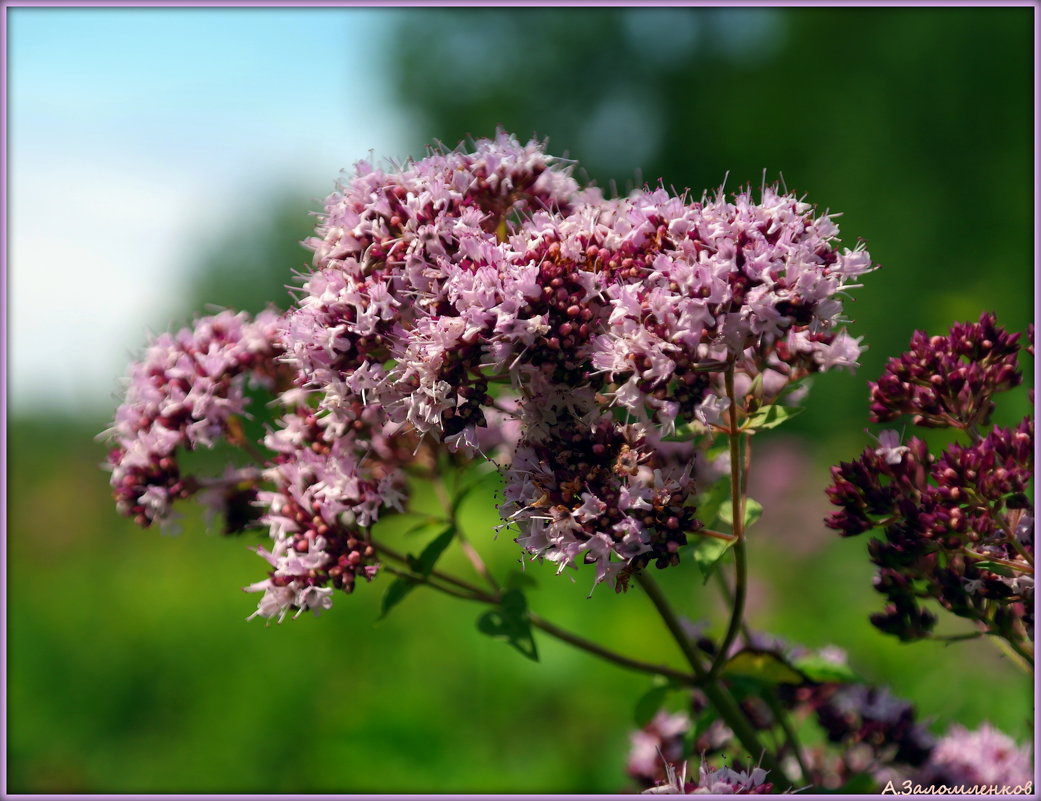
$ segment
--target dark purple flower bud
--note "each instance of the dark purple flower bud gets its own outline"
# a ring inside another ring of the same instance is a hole
[[[889,360],[882,376],[871,384],[871,414],[874,422],[889,422],[904,414],[912,415],[915,424],[927,427],[950,427],[967,428],[988,423],[994,407],[991,397],[996,393],[1018,385],[1023,380],[1017,366],[1019,334],[1011,334],[997,326],[994,315],[983,313],[977,323],[963,323],[954,325],[947,336],[929,336],[919,330],[913,334],[910,351]]]

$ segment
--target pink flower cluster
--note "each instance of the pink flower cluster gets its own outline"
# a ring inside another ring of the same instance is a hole
[[[360,164],[355,178],[329,199],[315,239],[315,267],[286,323],[285,342],[289,360],[332,411],[358,398],[386,409],[388,418],[456,448],[485,448],[490,411],[506,402],[519,409],[521,437],[507,483],[503,515],[521,527],[520,543],[530,552],[562,565],[596,562],[598,582],[626,567],[673,564],[687,534],[698,528],[689,499],[695,494],[689,471],[663,463],[656,446],[680,419],[716,423],[725,407],[721,366],[733,361],[747,386],[762,373],[760,397],[768,399],[810,372],[856,365],[859,343],[837,328],[842,308],[837,296],[872,266],[866,251],[835,249],[835,223],[796,198],[766,188],[757,202],[745,191],[729,201],[721,194],[695,202],[658,188],[607,201],[594,190],[580,190],[567,165],[545,154],[538,143],[523,145],[504,134],[477,143],[473,152],[439,153],[388,172]]]
[[[273,311],[264,312],[251,321],[246,314],[227,311],[197,320],[193,328],[185,328],[174,334],[159,334],[148,347],[142,360],[132,366],[127,384],[126,397],[118,409],[112,427],[105,433],[116,442],[107,460],[118,510],[143,526],[169,521],[172,501],[190,495],[200,487],[181,476],[176,451],[208,447],[229,434],[229,420],[246,412],[247,400],[243,390],[249,380],[270,387],[274,385],[278,347],[275,343],[279,315]]]
[[[973,732],[958,725],[953,726],[934,748],[928,761],[916,777],[920,784],[937,785],[1002,786],[1028,784],[1033,778],[1031,751],[1028,743],[1020,747],[1011,737],[985,723]]]
[[[404,510],[406,482],[400,467],[412,454],[401,450],[407,439],[394,440],[386,424],[380,423],[375,409],[354,408],[355,415],[339,413],[320,416],[304,405],[291,410],[264,442],[277,455],[263,476],[274,485],[272,490],[258,492],[258,503],[266,510],[261,522],[268,524],[274,543],[272,550],[255,549],[273,568],[268,578],[245,589],[264,592],[255,615],[282,618],[291,610],[313,610],[315,614],[330,607],[334,588],[351,594],[358,576],[370,581],[379,570],[374,547],[365,533],[384,509]],[[371,450],[377,454],[378,459],[364,459]]]
[[[746,771],[737,771],[725,766],[712,769],[703,762],[699,768],[697,780],[687,777],[688,764],[684,763],[679,769],[670,764],[666,764],[666,781],[643,792],[649,794],[702,794],[719,795],[742,794],[765,794],[773,792],[773,783],[767,781],[768,772],[762,768],[756,767]]]
[[[229,434],[224,415],[241,411],[242,376],[260,374],[241,349],[288,374],[278,390],[294,387],[287,417],[265,445],[277,454],[263,477],[271,486],[256,499],[274,539],[260,615],[328,606],[328,587],[350,588],[356,576],[370,577],[376,564],[363,532],[383,508],[400,508],[400,453],[385,461],[395,432],[468,454],[517,449],[507,477],[503,517],[520,527],[519,541],[529,553],[565,566],[594,561],[598,582],[656,564],[673,565],[687,536],[698,529],[692,466],[661,445],[684,420],[719,426],[728,405],[723,370],[734,369],[740,393],[768,403],[809,373],[856,365],[860,345],[841,328],[841,295],[873,266],[864,249],[838,249],[834,221],[795,197],[765,187],[757,200],[746,190],[727,200],[722,192],[696,201],[655,188],[608,200],[572,179],[570,164],[545,153],[542,145],[500,133],[496,138],[384,169],[360,162],[353,177],[328,198],[313,239],[314,266],[282,320],[263,317],[264,336],[242,334],[243,348],[211,345],[207,326],[159,341],[134,371],[131,390],[117,417],[114,483],[120,508],[147,522],[165,514],[171,499],[188,494],[171,462],[173,451]],[[179,366],[192,346],[210,354],[199,369]]]

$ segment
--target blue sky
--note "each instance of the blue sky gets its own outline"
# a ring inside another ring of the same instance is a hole
[[[377,58],[393,9],[91,9],[17,8],[8,10],[9,239],[9,399],[14,413],[32,408],[107,409],[131,353],[141,347],[146,330],[166,328],[174,305],[168,299],[184,287],[198,241],[233,226],[252,203],[286,187],[318,199],[331,191],[339,170],[368,155],[401,157],[407,140],[407,117],[389,102]]]

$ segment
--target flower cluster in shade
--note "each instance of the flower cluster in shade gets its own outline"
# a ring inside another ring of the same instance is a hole
[[[918,426],[952,428],[963,432],[967,444],[953,444],[936,456],[918,436],[903,442],[896,431],[887,430],[858,459],[832,468],[833,482],[827,494],[838,509],[825,523],[847,537],[878,529],[881,535],[868,543],[870,557],[879,568],[873,584],[887,601],[884,611],[872,616],[872,622],[883,631],[911,640],[929,636],[937,617],[921,604],[923,597],[937,600],[941,606],[1011,641],[1033,638],[1033,599],[1034,509],[1028,493],[1033,476],[1034,420],[1029,416],[1013,427],[989,426],[995,393],[1020,384],[1018,336],[998,327],[992,315],[983,314],[977,323],[955,325],[946,337],[915,333],[909,353],[890,360],[881,379],[871,385],[872,420],[888,423],[907,413]],[[1033,355],[1032,330],[1026,351]]]
[[[783,681],[775,685],[777,707],[771,707],[756,693],[738,695],[749,723],[762,732],[777,730],[779,709],[793,721],[802,721],[803,733],[811,721],[821,734],[802,743],[800,758],[810,785],[832,791],[867,779],[880,790],[889,780],[899,783],[909,779],[923,785],[1012,785],[1026,783],[1032,774],[1029,746],[1018,746],[1011,738],[986,723],[973,733],[955,724],[944,737],[936,738],[919,718],[913,705],[883,687],[855,681],[851,683],[845,653],[832,645],[815,651],[754,631],[750,637],[735,645],[733,653],[771,654],[788,665],[798,665],[807,659],[819,667],[833,665],[835,671],[822,670],[817,681],[804,676],[797,682]],[[686,780],[686,760],[697,755],[707,762],[743,753],[731,730],[715,716],[700,689],[690,690],[688,709],[677,711],[659,710],[647,724],[631,733],[626,772],[644,792],[669,793],[696,792],[704,783]],[[795,771],[801,771],[787,741],[776,755]],[[732,767],[747,779],[755,775],[756,765],[737,760]],[[756,792],[746,782],[713,792]],[[699,648],[710,654],[709,641],[699,640]],[[724,677],[732,692],[739,689]]]
[[[370,577],[377,563],[365,531],[382,510],[402,508],[400,439],[480,457],[500,448],[512,454],[501,512],[519,531],[518,541],[530,555],[565,567],[595,562],[597,582],[676,563],[688,536],[698,530],[691,449],[663,444],[680,420],[720,427],[729,405],[723,371],[732,366],[739,396],[771,403],[810,373],[856,366],[861,347],[843,328],[841,299],[873,265],[863,248],[840,248],[833,218],[774,188],[693,198],[650,187],[610,200],[572,178],[572,164],[547,154],[542,143],[500,133],[494,138],[383,169],[365,162],[327,199],[314,236],[305,243],[315,255],[288,311],[247,324],[243,316],[221,315],[265,332],[241,336],[256,362],[241,358],[233,344],[209,344],[206,317],[177,340],[161,337],[132,372],[131,388],[117,415],[113,481],[120,509],[145,523],[166,517],[170,501],[203,487],[218,501],[242,484],[256,485],[257,518],[269,527],[275,546],[261,553],[272,566],[259,612],[263,617],[328,606],[332,589],[350,589],[356,576]],[[287,413],[264,443],[271,456],[260,479],[232,472],[224,479],[187,485],[177,470],[175,450],[238,436],[228,420],[243,413],[242,383],[251,378],[284,393]],[[222,362],[187,370],[177,362],[201,346]]]

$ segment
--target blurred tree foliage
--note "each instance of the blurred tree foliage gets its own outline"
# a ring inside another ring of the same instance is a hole
[[[1022,330],[1032,317],[1033,121],[1032,11],[1025,8],[817,8],[425,9],[391,12],[392,39],[382,50],[396,96],[416,121],[410,136],[413,156],[435,140],[449,144],[492,134],[499,125],[519,136],[549,137],[550,152],[578,159],[578,175],[623,192],[645,181],[694,191],[782,180],[789,189],[843,214],[840,222],[848,246],[862,236],[882,270],[869,275],[847,311],[868,348],[857,376],[825,375],[792,429],[841,432],[828,440],[829,457],[859,449],[868,408],[865,381],[877,377],[886,358],[903,351],[915,327],[938,333],[987,309],[1013,330]],[[212,246],[200,265],[189,311],[213,304],[256,310],[271,302],[288,303],[285,286],[310,257],[298,244],[312,229],[315,202],[290,197],[258,210],[253,221]],[[1022,417],[1028,406],[1023,392],[1002,409],[1005,422]]]
[[[231,308],[256,313],[271,305],[285,309],[290,303],[287,286],[294,285],[295,272],[304,271],[310,263],[310,255],[300,243],[313,233],[315,219],[307,213],[318,205],[296,194],[274,194],[261,200],[248,212],[239,227],[203,246],[201,255],[193,270],[190,293],[185,300],[184,316],[193,316],[210,307]]]

